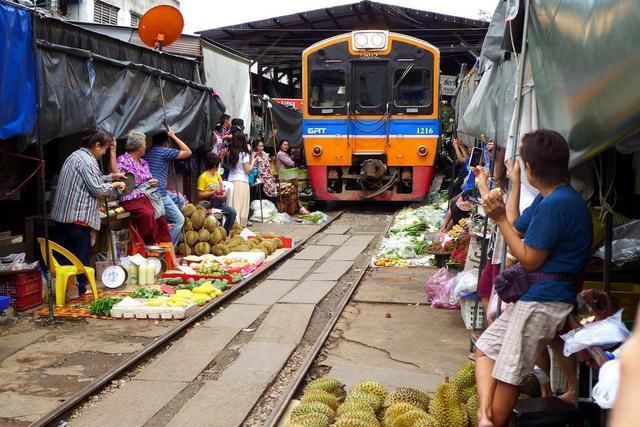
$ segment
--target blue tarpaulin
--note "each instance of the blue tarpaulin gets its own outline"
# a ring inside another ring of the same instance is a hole
[[[0,139],[5,139],[13,136],[31,134],[36,122],[36,92],[32,38],[32,26],[30,12],[22,8],[13,6],[0,0],[0,46],[4,46],[0,51]]]

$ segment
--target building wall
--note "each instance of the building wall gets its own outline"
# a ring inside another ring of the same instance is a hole
[[[101,0],[106,3],[119,8],[117,25],[124,26],[130,26],[131,22],[131,12],[135,13],[141,16],[152,7],[161,4],[168,4],[180,9],[180,1],[176,0]],[[86,22],[94,22],[94,8],[95,0],[78,0],[78,4],[72,4],[68,5],[68,18],[74,20]]]

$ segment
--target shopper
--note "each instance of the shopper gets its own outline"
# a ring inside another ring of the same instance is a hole
[[[124,174],[115,172],[108,175],[102,175],[98,162],[108,151],[114,159],[116,154],[116,143],[107,132],[92,130],[82,139],[82,148],[75,151],[66,159],[62,167],[58,181],[52,208],[51,217],[56,223],[56,242],[63,246],[76,256],[85,265],[89,265],[91,261],[91,230],[100,230],[100,216],[98,208],[99,198],[115,196],[117,190],[124,190],[126,184],[115,181],[123,178]],[[87,278],[81,274],[78,278],[78,289],[80,296],[86,292]],[[58,260],[63,264],[68,264],[69,260]]]
[[[208,153],[204,159],[207,170],[200,175],[197,182],[198,197],[199,201],[198,204],[208,209],[214,208],[222,211],[224,218],[224,227],[228,235],[230,235],[232,227],[236,220],[236,211],[230,206],[225,203],[226,197],[226,191],[221,177],[219,172],[219,168],[221,160],[220,157],[212,153]]]
[[[156,213],[152,203],[143,189],[147,186],[154,187],[158,186],[158,180],[153,178],[147,162],[143,158],[146,151],[146,138],[143,133],[133,130],[128,133],[125,148],[126,152],[117,158],[115,166],[119,172],[128,172],[134,175],[136,188],[130,194],[120,197],[120,204],[132,215],[132,221],[145,243],[150,245],[171,242],[172,240],[167,221],[165,216],[160,216],[156,219]]]
[[[518,399],[518,386],[532,371],[536,361],[564,324],[576,301],[576,278],[582,272],[590,251],[592,231],[590,213],[581,197],[569,184],[569,148],[563,137],[555,131],[539,130],[523,136],[520,152],[529,183],[540,192],[539,201],[535,207],[526,209],[520,218],[529,223],[523,240],[511,223],[501,195],[490,193],[483,198],[483,206],[488,216],[495,221],[507,244],[510,253],[528,273],[536,272],[547,276],[531,284],[530,288],[485,331],[477,342],[476,377],[480,399],[479,426],[503,426],[507,424],[510,414]]]
[[[167,191],[168,183],[169,161],[176,160],[186,159],[190,157],[192,153],[188,146],[178,138],[173,130],[170,127],[167,133],[163,132],[153,136],[153,145],[148,149],[144,155],[144,159],[148,163],[151,174],[158,180],[157,186],[160,193],[165,210],[166,219],[170,226],[170,231],[174,247],[178,245],[181,232],[185,221],[180,209],[176,204],[171,196]],[[178,149],[168,147],[170,139],[174,141],[178,147]]]
[[[295,162],[291,157],[288,152],[290,147],[289,141],[285,139],[281,143],[280,149],[276,156],[277,166],[278,170],[281,170],[295,167]]]
[[[245,135],[240,132],[236,132],[233,136],[228,158],[230,167],[229,176],[228,180],[233,184],[232,206],[237,214],[237,221],[240,226],[244,227],[248,224],[250,197],[249,174],[255,166],[257,161],[256,157],[252,157],[249,152]]]
[[[271,169],[270,155],[264,150],[264,144],[262,141],[258,141],[256,148],[256,155],[259,174],[259,177],[262,183],[262,189],[264,193],[268,198],[273,199],[278,196],[276,181]]]

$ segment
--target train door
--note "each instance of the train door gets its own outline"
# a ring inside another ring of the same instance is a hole
[[[354,136],[353,141],[353,154],[383,154],[385,150],[387,126],[386,117],[389,96],[388,91],[388,63],[383,61],[352,62],[352,72],[351,113],[350,134]]]

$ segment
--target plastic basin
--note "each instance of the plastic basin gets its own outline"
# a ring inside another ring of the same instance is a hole
[[[0,311],[4,311],[9,308],[9,307],[11,303],[11,297],[9,296],[0,296]]]

